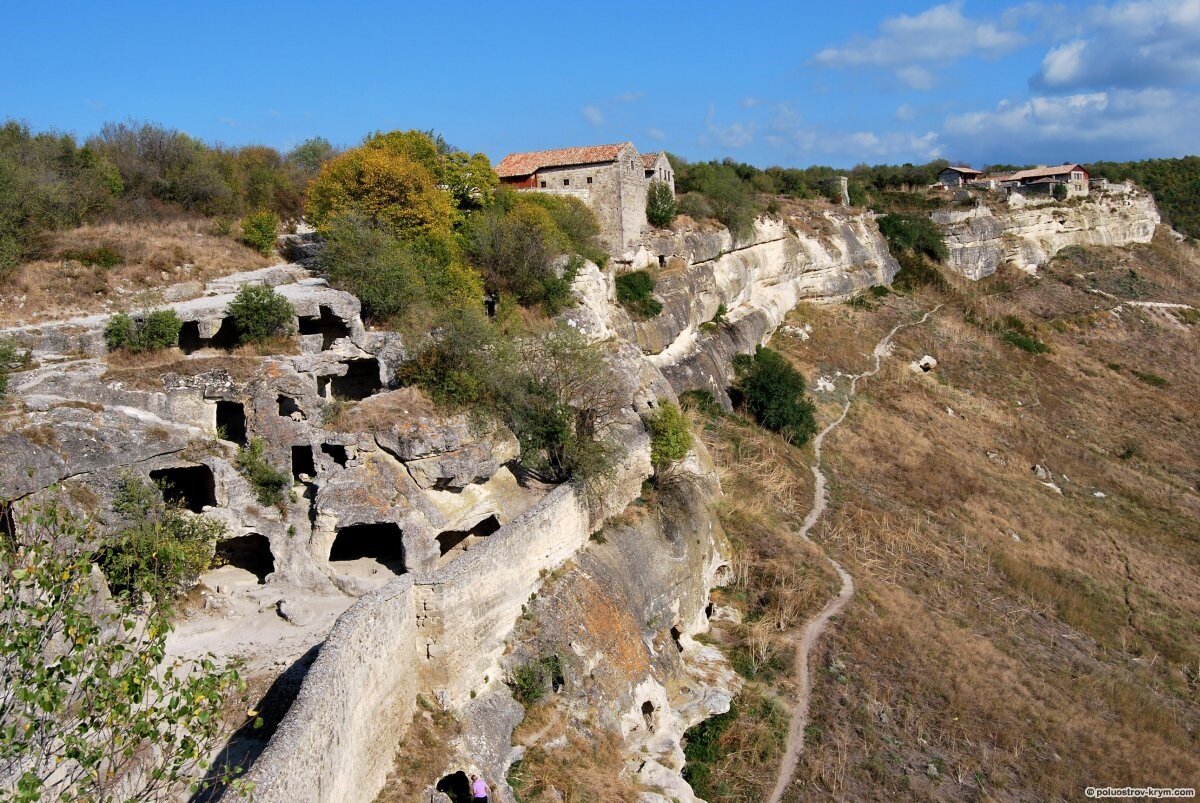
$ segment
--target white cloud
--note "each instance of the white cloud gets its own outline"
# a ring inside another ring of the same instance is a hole
[[[727,149],[736,149],[746,147],[753,142],[758,129],[758,124],[753,122],[736,122],[728,124],[721,124],[715,121],[716,113],[715,107],[710,107],[705,122],[705,140],[715,141],[720,146]]]
[[[945,124],[945,135],[957,153],[969,153],[994,161],[1048,161],[1056,159],[1086,161],[1103,158],[1121,159],[1148,155],[1177,156],[1195,149],[1194,131],[1200,124],[1200,94],[1157,88],[1135,90],[1119,89],[1054,96],[1037,95],[1021,102],[1002,102],[993,109],[949,116]]]
[[[893,116],[896,120],[904,122],[909,122],[915,119],[918,115],[917,110],[911,105],[906,103],[900,105],[895,111]]]
[[[740,106],[745,109],[753,108],[761,106],[767,102],[764,99],[752,97],[746,97],[740,102]]]
[[[1181,86],[1200,81],[1200,0],[1130,0],[1126,2],[1093,5],[1078,16],[1076,38],[1052,48],[1045,56],[1038,72],[1031,80],[1032,87],[1047,91],[1067,91],[1113,87],[1134,88]]]
[[[631,92],[627,92],[616,95],[612,100],[616,103],[631,103],[641,100],[645,95],[645,93],[641,91],[635,91]]]
[[[659,128],[652,127],[645,130],[646,137],[658,141],[666,140],[666,134]]]
[[[593,127],[601,127],[605,121],[605,116],[599,107],[594,105],[589,105],[582,106],[581,114],[585,122]]]
[[[906,86],[926,91],[935,85],[935,77],[929,65],[946,65],[969,55],[996,57],[1012,51],[1026,43],[1029,37],[1018,26],[1029,14],[1021,7],[1011,9],[995,21],[967,17],[963,13],[963,0],[936,5],[916,15],[900,15],[884,19],[879,26],[878,35],[872,38],[857,37],[842,46],[828,47],[818,52],[811,60],[812,65],[834,68],[879,68],[891,70]]]

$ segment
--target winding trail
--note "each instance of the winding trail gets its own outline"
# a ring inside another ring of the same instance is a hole
[[[838,574],[842,585],[838,593],[805,627],[796,648],[795,669],[797,692],[785,751],[769,803],[779,803],[797,767],[800,753],[803,748],[811,695],[811,676],[809,670],[809,657],[832,617],[841,612],[854,594],[854,578],[835,560],[826,553],[825,558]],[[899,324],[875,345],[873,353],[874,365],[870,370],[851,377],[850,388],[841,415],[818,433],[814,440],[814,462],[811,468],[814,478],[814,504],[797,534],[812,544],[808,534],[826,509],[826,478],[821,469],[822,448],[825,437],[845,420],[857,390],[857,381],[873,376],[879,372],[883,358],[888,356],[892,338],[903,329],[923,324],[944,305],[940,303],[917,321]]]

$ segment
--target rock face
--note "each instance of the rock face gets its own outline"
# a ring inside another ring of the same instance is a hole
[[[1148,193],[1129,186],[1122,191],[1097,190],[1087,197],[1066,202],[1030,201],[998,214],[984,204],[969,210],[941,210],[933,214],[933,220],[942,231],[950,251],[949,266],[971,279],[977,280],[994,273],[1001,264],[1009,264],[1032,272],[1065,247],[1077,245],[1124,245],[1149,242],[1161,220],[1153,199]]]
[[[608,271],[584,270],[578,282],[584,309],[574,311],[576,324],[585,331],[613,334],[638,345],[650,364],[662,371],[677,392],[702,388],[727,401],[725,390],[732,375],[732,357],[766,342],[788,312],[803,300],[831,301],[843,299],[868,286],[890,283],[898,268],[870,213],[857,213],[837,208],[828,208],[784,220],[761,218],[748,241],[736,243],[726,228],[706,229],[685,223],[674,230],[647,236],[629,264]],[[654,295],[663,303],[663,312],[648,321],[634,320],[614,303],[616,271],[649,268],[655,279]],[[711,324],[723,304],[726,321]]]

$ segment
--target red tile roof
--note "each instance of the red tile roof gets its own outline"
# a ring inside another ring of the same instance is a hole
[[[650,153],[641,154],[641,158],[646,170],[652,170],[660,155],[659,151],[658,152]]]
[[[498,176],[505,178],[531,175],[542,168],[613,162],[617,159],[621,148],[632,143],[618,143],[605,145],[585,146],[542,151],[509,154],[495,166],[495,170]]]
[[[1010,179],[1019,180],[1027,180],[1054,176],[1069,173],[1076,170],[1083,171],[1082,166],[1075,164],[1065,164],[1056,166],[1042,167],[1019,171],[1012,175]]]
[[[976,170],[972,168],[963,166],[948,166],[946,169],[966,174],[983,175],[982,171]]]

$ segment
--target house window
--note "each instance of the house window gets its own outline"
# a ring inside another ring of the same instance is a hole
[[[590,185],[591,184],[593,183],[593,177],[589,176],[586,179],[586,183]]]
[[[563,186],[569,186],[570,180],[569,178],[564,178],[563,181]]]
[[[547,186],[547,182],[543,180],[544,181],[540,181],[540,187],[542,188],[546,188]]]

